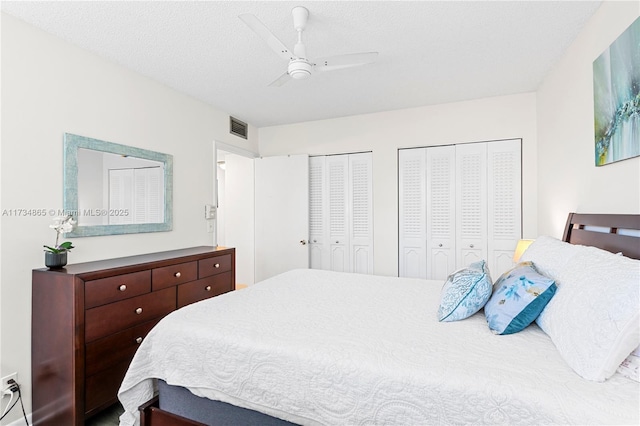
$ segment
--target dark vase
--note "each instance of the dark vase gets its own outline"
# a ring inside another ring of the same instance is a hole
[[[45,252],[45,266],[51,269],[55,269],[64,267],[67,263],[67,252],[57,253]]]

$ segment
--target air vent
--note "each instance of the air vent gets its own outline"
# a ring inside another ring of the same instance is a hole
[[[247,139],[248,132],[248,128],[247,123],[245,123],[233,117],[230,117],[230,133],[243,138]]]

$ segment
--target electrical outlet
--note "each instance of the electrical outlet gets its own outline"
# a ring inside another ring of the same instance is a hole
[[[1,387],[0,392],[1,392],[6,389],[9,388],[9,380],[12,380],[18,383],[17,376],[17,371],[6,376],[1,379]],[[3,397],[5,396],[3,393]]]

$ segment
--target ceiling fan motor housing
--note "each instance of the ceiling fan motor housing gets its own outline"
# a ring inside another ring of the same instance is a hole
[[[311,71],[312,65],[307,61],[303,59],[294,59],[290,61],[288,68],[288,73],[292,78],[297,79],[303,79],[307,78],[311,75]]]

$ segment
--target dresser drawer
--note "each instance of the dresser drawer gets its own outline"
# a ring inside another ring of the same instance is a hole
[[[152,290],[154,291],[195,280],[198,278],[198,266],[196,261],[193,262],[183,263],[160,268],[156,268],[152,270]]]
[[[198,277],[202,278],[228,271],[231,271],[232,263],[232,257],[229,253],[229,255],[216,256],[214,257],[201,260],[198,261]]]
[[[219,274],[178,286],[178,294],[177,298],[178,302],[178,308],[182,307],[189,304],[225,293],[232,290],[232,283],[231,285],[232,276],[232,272],[224,272]]]
[[[93,411],[115,403],[117,400],[117,392],[123,380],[129,365],[129,360],[116,365],[95,375],[86,377],[85,386],[85,413],[89,414]]]
[[[146,270],[138,272],[126,274],[95,280],[85,281],[85,308],[87,309],[150,292],[151,290],[151,270]]]
[[[153,327],[158,323],[161,318],[157,318],[153,320],[92,342],[86,345],[85,375],[89,376],[97,373],[118,363],[131,360],[137,349],[142,341]]]
[[[176,303],[176,290],[174,286],[166,289],[154,292],[87,310],[85,313],[85,340],[89,342],[115,333],[150,320],[157,317],[165,315],[175,309]]]

